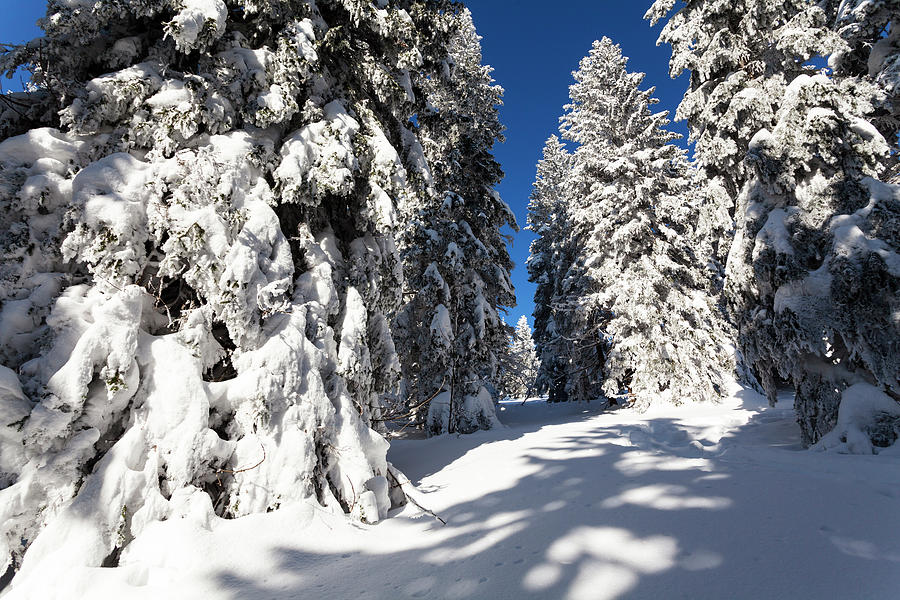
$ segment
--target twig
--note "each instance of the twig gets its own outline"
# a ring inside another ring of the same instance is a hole
[[[120,287],[111,281],[108,280],[95,274],[94,273],[94,278],[100,281],[105,283],[110,286],[120,291],[120,292],[124,292],[124,289]]]
[[[398,420],[412,416],[414,411],[424,405],[430,402],[441,393],[446,382],[446,375],[441,384],[436,392],[432,396],[410,408],[407,413],[398,415],[389,415],[386,417],[372,419],[372,422],[382,422]]]
[[[221,468],[216,471],[217,474],[222,473],[236,474],[246,472],[258,468],[266,459],[266,451],[265,447],[262,442],[258,440],[262,449],[263,455],[261,460],[253,466],[234,470],[227,469]]]
[[[394,487],[399,487],[403,491],[406,498],[422,511],[428,514],[440,522],[444,525],[448,524],[445,520],[432,511],[424,507],[418,502],[408,493],[404,491],[402,487],[405,484],[400,482],[394,472],[395,470],[393,467],[389,466],[388,471],[388,475],[395,483]],[[412,485],[408,480],[404,483]]]
[[[0,90],[0,102],[3,102],[5,104],[20,117],[25,118],[25,114],[23,111],[28,106],[25,103],[19,102],[9,97]],[[23,110],[19,110],[21,107]]]
[[[357,500],[357,495],[355,491],[355,488],[350,477],[345,474],[345,476],[350,484],[351,490],[353,494],[353,501],[348,512],[352,514],[353,510],[355,507]]]

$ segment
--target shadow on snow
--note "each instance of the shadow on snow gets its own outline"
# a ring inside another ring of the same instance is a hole
[[[427,507],[450,486],[464,486],[468,476],[497,480],[484,496],[454,499],[435,508],[448,525],[431,521],[413,547],[394,550],[391,544],[334,554],[288,548],[271,549],[273,565],[263,580],[223,572],[217,576],[219,585],[237,598],[489,598],[493,600],[528,598],[604,600],[610,598],[894,598],[900,582],[900,546],[886,547],[883,539],[859,539],[860,534],[872,536],[874,510],[896,529],[900,492],[896,485],[873,496],[865,481],[829,469],[829,462],[860,458],[799,452],[799,433],[788,408],[762,410],[717,442],[700,427],[672,418],[623,421],[615,416],[598,416],[590,405],[560,409],[556,424],[540,424],[508,410],[517,427],[471,435],[397,443],[390,460],[420,485],[420,501]],[[367,530],[374,537],[392,520],[421,524],[429,516],[412,517],[407,513]],[[465,473],[453,480],[453,468]]]

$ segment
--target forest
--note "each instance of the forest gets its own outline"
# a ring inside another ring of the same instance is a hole
[[[674,115],[659,108],[656,88],[630,64],[614,32],[598,32],[572,73],[566,103],[535,167],[524,221],[498,191],[505,173],[496,151],[505,140],[503,75],[487,64],[475,13],[457,0],[47,0],[39,38],[0,44],[0,74],[23,84],[0,94],[0,598],[573,598],[896,598],[900,587],[897,517],[900,503],[900,217],[900,0],[647,0],[641,34],[667,48],[669,75],[688,84]],[[513,324],[516,268],[534,285],[533,311]],[[525,263],[517,265],[510,251],[523,230],[533,236]]]

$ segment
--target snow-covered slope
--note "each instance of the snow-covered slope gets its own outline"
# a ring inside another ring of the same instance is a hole
[[[466,436],[394,441],[389,457],[418,487],[412,498],[446,521],[446,525],[411,505],[376,526],[351,523],[311,505],[292,505],[270,514],[252,515],[232,521],[195,519],[190,511],[151,526],[123,552],[119,568],[36,573],[17,584],[3,600],[27,598],[205,598],[214,599],[489,598],[493,600],[529,598],[602,600],[612,598],[897,598],[900,591],[900,447],[872,457],[802,450],[789,397],[771,409],[756,393],[740,390],[722,404],[600,413],[596,404],[549,405],[539,401],[503,404],[501,415],[508,428]]]

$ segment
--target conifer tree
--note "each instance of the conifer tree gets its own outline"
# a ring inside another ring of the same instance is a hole
[[[504,176],[491,152],[494,142],[503,138],[497,110],[503,90],[492,81],[491,68],[483,65],[480,44],[469,10],[464,9],[451,16],[451,49],[440,70],[418,81],[426,104],[418,115],[419,131],[432,176],[427,189],[404,206],[405,227],[401,240],[409,300],[396,319],[404,382],[405,404],[413,410],[413,419],[431,435],[487,429],[497,424],[493,400],[497,394],[499,358],[508,342],[509,329],[499,313],[516,302],[509,276],[512,265],[501,228],[507,225],[516,230],[515,216],[493,188]]]
[[[153,522],[176,516],[205,520],[274,510],[287,501],[308,500],[372,523],[403,499],[388,486],[387,442],[378,434],[381,395],[392,394],[400,370],[387,318],[399,308],[402,274],[395,242],[396,211],[429,175],[411,118],[416,101],[410,82],[421,71],[433,71],[449,53],[440,21],[449,5],[443,2],[327,0],[147,0],[140,2],[50,2],[42,40],[0,53],[3,72],[25,64],[33,73],[28,114],[2,112],[3,136],[46,125],[0,142],[0,360],[2,439],[0,467],[0,573],[19,568],[18,582],[43,561],[92,566],[114,564],[123,548]]]
[[[547,392],[549,402],[566,401],[570,330],[572,315],[562,295],[564,277],[571,264],[574,250],[570,227],[569,200],[567,193],[567,183],[571,173],[572,163],[571,155],[555,135],[546,141],[541,161],[537,164],[537,174],[528,209],[528,228],[538,236],[532,243],[527,265],[530,281],[536,283],[534,316],[535,322],[534,337],[540,364],[535,391],[539,393]]]
[[[771,126],[785,85],[797,75],[811,70],[804,63],[820,52],[823,43],[834,44],[835,38],[823,40],[813,29],[824,24],[827,17],[823,10],[808,0],[751,0],[742,4],[726,0],[688,0],[669,16],[657,42],[672,45],[671,77],[678,77],[686,70],[690,72],[690,85],[676,113],[676,119],[687,121],[698,164],[706,170],[708,179],[721,185],[732,206],[748,175],[744,162],[750,139],[761,128]],[[676,8],[676,0],[656,0],[645,16],[654,26]]]
[[[900,224],[900,187],[881,184],[889,147],[876,128],[865,118],[873,113],[871,98],[879,93],[867,82],[853,78],[836,81],[824,75],[799,76],[788,86],[775,128],[760,130],[751,141],[748,161],[755,173],[738,198],[741,222],[728,266],[728,289],[739,316],[739,342],[773,400],[780,380],[789,381],[796,390],[795,403],[804,443],[814,443],[835,426],[843,390],[859,382],[872,383],[898,393],[900,327],[893,315],[900,304],[900,243],[893,233]]]
[[[610,398],[628,390],[642,407],[661,398],[677,403],[716,398],[722,391],[722,326],[711,295],[706,264],[709,258],[698,254],[698,224],[703,206],[691,180],[683,151],[669,142],[678,136],[665,130],[666,112],[653,113],[653,89],[640,90],[644,74],[628,72],[620,48],[604,37],[580,63],[570,94],[572,101],[562,119],[562,135],[578,145],[573,158],[571,220],[579,254],[568,272],[566,285],[577,290],[577,308],[573,339],[577,342],[571,357],[570,393],[577,399],[592,399],[601,390]]]
[[[726,289],[738,334],[738,346],[774,403],[778,385],[786,380],[797,390],[795,402],[804,442],[813,443],[834,426],[843,389],[862,381],[896,394],[898,326],[895,318],[898,294],[896,259],[897,187],[883,184],[891,175],[890,147],[896,148],[896,40],[891,22],[897,18],[896,2],[813,3],[801,0],[750,3],[750,7],[712,0],[688,1],[671,17],[659,40],[673,44],[672,74],[691,69],[691,85],[678,113],[688,121],[700,160],[711,176],[723,181],[736,217],[736,233],[728,260]],[[673,9],[674,2],[659,0],[647,15],[655,22]],[[829,58],[832,75],[807,62],[816,57]]]
[[[870,120],[879,130],[886,141],[896,150],[900,149],[897,135],[900,130],[900,2],[896,0],[853,0],[839,3],[833,17],[835,29],[845,45],[839,48],[828,60],[837,77],[848,76],[864,77],[872,80],[885,94],[876,98]],[[899,171],[895,163],[894,172]]]
[[[529,325],[527,317],[523,315],[518,321],[502,363],[501,376],[501,386],[502,394],[515,398],[527,398],[534,392],[539,369],[539,361],[536,351],[532,331]]]

